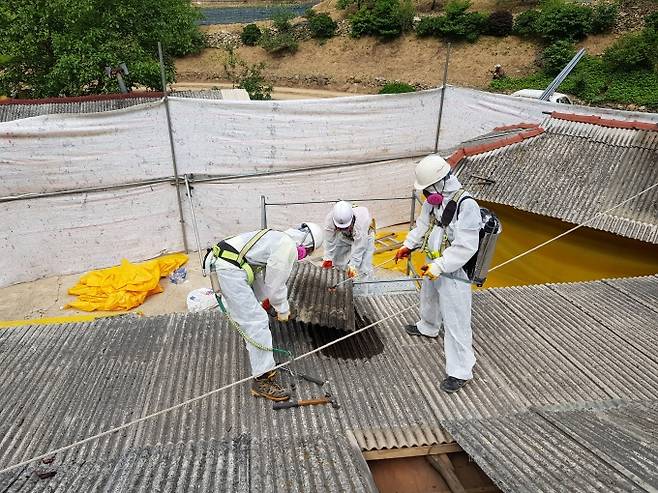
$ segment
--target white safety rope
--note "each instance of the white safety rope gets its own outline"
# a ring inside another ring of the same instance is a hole
[[[0,470],[0,474],[28,465],[32,462],[47,458],[75,447],[122,430],[153,418],[167,413],[249,381],[254,377],[250,376],[184,401],[175,405],[147,415],[86,438],[12,465]],[[416,306],[412,305],[346,335],[276,366],[272,369],[274,370],[285,367],[294,362],[305,358],[354,336],[384,322],[409,311]],[[658,186],[656,183],[611,208],[597,214],[591,218],[559,235],[516,256],[490,269],[489,271],[495,270],[516,260],[586,225],[595,219],[621,206]]]

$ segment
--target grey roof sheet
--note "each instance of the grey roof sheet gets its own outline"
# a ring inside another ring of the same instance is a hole
[[[40,464],[26,468],[18,475],[0,477],[0,486],[4,492],[25,491],[52,491],[58,488],[67,491],[149,492],[154,491],[231,491],[248,493],[277,491],[304,492],[377,492],[370,472],[361,452],[343,436],[322,435],[298,438],[286,437],[280,441],[260,440],[244,434],[230,439],[214,439],[162,444],[128,450],[119,453],[90,457],[88,453],[69,453],[51,465]],[[51,479],[43,480],[36,475],[55,472]]]
[[[581,299],[600,299],[599,290],[617,289],[621,300],[630,291],[629,307],[650,305],[658,287],[658,276],[640,279],[485,290],[474,292],[474,342],[478,360],[475,379],[458,394],[448,396],[438,389],[444,368],[443,341],[412,338],[403,333],[402,325],[416,321],[417,307],[296,363],[298,370],[326,378],[341,407],[319,406],[273,412],[269,402],[249,396],[246,383],[79,447],[56,459],[55,468],[70,460],[96,470],[102,460],[115,461],[130,453],[138,453],[145,465],[162,447],[201,447],[249,436],[251,447],[272,455],[275,444],[292,440],[303,450],[308,442],[333,441],[341,448],[338,437],[354,436],[357,448],[363,450],[431,445],[453,440],[440,423],[458,420],[483,420],[525,411],[532,406],[556,405],[621,398],[644,398],[658,394],[657,364],[649,353],[634,350],[653,335],[642,327],[655,327],[655,311],[636,309],[633,319],[613,322],[559,291],[579,292]],[[12,464],[210,391],[249,375],[243,341],[218,311],[142,318],[122,317],[75,324],[17,327],[0,331],[0,467]],[[348,333],[341,330],[300,323],[272,323],[274,343],[299,355]],[[356,298],[358,328],[419,302],[417,293],[406,293]],[[310,472],[279,461],[293,483],[303,484]],[[302,399],[320,395],[314,384],[297,382],[296,395]],[[331,477],[347,464],[359,465],[346,455],[342,463],[328,463],[323,473]],[[216,465],[194,462],[199,474],[215,474]],[[628,340],[618,335],[621,329],[633,334]],[[177,488],[184,489],[190,476],[184,476]],[[9,482],[22,473],[10,473]],[[117,479],[109,472],[104,478]]]
[[[336,269],[324,269],[309,262],[295,263],[288,281],[288,298],[298,321],[324,327],[330,327],[342,330],[354,330],[355,319],[354,313],[353,287],[352,282],[345,282],[346,276],[344,271]],[[339,282],[344,282],[334,290],[330,289]]]
[[[646,402],[611,403],[609,408],[600,405],[582,409],[540,409],[507,416],[477,420],[448,422],[444,423],[459,443],[498,486],[505,491],[524,492],[587,491],[607,491],[614,492],[654,491],[658,486],[658,441],[655,436],[658,425],[658,406],[655,400]]]
[[[155,92],[151,95],[144,93],[136,93],[130,97],[119,97],[122,95],[114,95],[110,98],[101,97],[63,98],[60,103],[54,97],[41,102],[36,102],[27,104],[8,101],[0,103],[0,122],[4,122],[42,115],[68,113],[94,113],[115,110],[155,101],[162,97],[162,93]],[[172,96],[202,99],[222,99],[221,90],[210,90],[208,91],[177,91],[170,93]]]
[[[637,193],[658,182],[658,131],[608,128],[596,125],[549,118],[541,126],[546,130],[541,135],[498,149],[462,159],[457,167],[464,184],[477,198],[560,219],[570,223],[579,224],[608,209]],[[656,244],[658,240],[658,189],[654,189],[589,223],[589,227]],[[486,177],[496,181],[492,184],[484,183],[470,174]]]

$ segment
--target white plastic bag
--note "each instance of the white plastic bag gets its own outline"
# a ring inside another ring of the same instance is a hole
[[[189,312],[193,313],[216,308],[218,305],[214,292],[209,288],[199,288],[190,292],[187,297],[187,307]]]

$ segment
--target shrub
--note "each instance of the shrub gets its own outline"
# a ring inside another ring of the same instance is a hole
[[[603,3],[594,7],[592,11],[592,23],[590,32],[596,34],[602,33],[610,31],[617,21],[618,11],[618,6],[614,3]]]
[[[658,49],[658,43],[653,43],[651,38],[656,38],[651,35],[652,30],[646,30],[640,33],[636,33],[628,34],[619,39],[612,45],[606,49],[603,55],[603,60],[609,70],[614,71],[625,71],[641,69],[651,69],[654,65],[655,50]]]
[[[512,12],[505,10],[495,11],[488,16],[486,30],[487,34],[502,37],[510,35],[512,31],[514,22]]]
[[[392,39],[398,37],[404,32],[411,29],[413,20],[414,10],[410,0],[403,0],[402,4],[397,0],[375,0],[373,8],[363,7],[355,14],[350,19],[352,30],[352,36],[357,37],[365,35],[372,35],[380,37],[384,39]]]
[[[280,56],[289,53],[293,53],[297,51],[298,45],[298,41],[288,32],[279,32],[275,34],[268,30],[262,34],[259,44],[263,48],[269,53],[276,56]]]
[[[443,17],[435,17],[423,17],[417,25],[416,28],[416,33],[419,37],[438,36],[439,30],[443,22]]]
[[[364,7],[359,10],[353,15],[350,17],[351,31],[351,35],[357,38],[366,35],[374,34],[372,24],[373,24],[372,13],[370,9]]]
[[[400,82],[388,82],[380,89],[379,94],[395,94],[404,93],[415,92],[415,88],[411,85],[406,83]]]
[[[537,33],[536,28],[536,23],[540,13],[538,10],[526,10],[515,18],[512,32],[516,35],[529,37],[533,36]]]
[[[232,82],[234,87],[242,88],[246,90],[252,100],[270,100],[271,96],[272,86],[265,83],[262,72],[265,67],[264,63],[249,65],[237,56],[233,50],[229,49],[227,58],[224,63],[224,68],[228,79]]]
[[[573,57],[575,54],[575,49],[572,43],[565,40],[561,40],[549,46],[543,50],[540,56],[540,63],[543,70],[546,74],[554,76],[558,74]]]
[[[241,34],[241,40],[243,44],[250,46],[255,46],[260,39],[262,34],[260,29],[257,25],[252,23],[245,26]]]
[[[470,5],[470,0],[453,0],[445,6],[445,15],[439,17],[440,21],[437,21],[437,35],[441,37],[457,40],[465,39],[470,42],[476,41],[480,34],[483,32],[487,19],[485,15],[477,12],[466,12]]]
[[[315,38],[324,39],[331,38],[334,34],[338,24],[326,13],[320,13],[314,15],[309,18],[309,28],[313,37]]]
[[[645,27],[651,29],[658,31],[658,12],[654,12],[654,13],[647,15],[644,20],[645,24]]]
[[[309,20],[318,14],[311,8],[310,8],[305,11],[304,16],[307,20]]]
[[[272,19],[273,25],[279,33],[288,32],[290,31],[292,27],[289,21],[294,18],[294,14],[288,10],[279,10],[273,14]]]
[[[544,4],[535,24],[536,32],[545,40],[550,43],[563,39],[568,40],[579,40],[585,38],[587,33],[591,31],[592,23],[592,8],[570,3],[567,3],[562,0],[555,0]]]

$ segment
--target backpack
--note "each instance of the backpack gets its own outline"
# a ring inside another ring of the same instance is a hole
[[[479,232],[479,240],[478,249],[463,267],[469,280],[480,288],[486,280],[493,257],[497,240],[502,230],[502,225],[496,214],[492,211],[484,207],[480,207],[480,211],[482,220],[482,225]],[[464,191],[463,189],[456,192],[445,207],[441,217],[441,224],[444,229],[450,224],[455,216],[458,217],[459,211],[459,207],[464,200],[471,199],[476,200],[471,195],[462,197]],[[445,239],[447,242],[447,233],[445,233]]]

